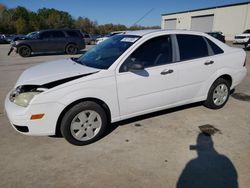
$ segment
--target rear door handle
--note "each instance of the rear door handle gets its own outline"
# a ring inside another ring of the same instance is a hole
[[[214,61],[210,60],[212,61],[208,61],[203,64],[205,65],[210,65],[214,63]]]
[[[164,70],[161,72],[161,76],[162,75],[170,74],[174,72],[174,70],[170,69],[166,70]]]

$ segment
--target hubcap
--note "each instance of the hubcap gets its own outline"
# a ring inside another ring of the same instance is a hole
[[[28,55],[30,50],[27,48],[23,48],[21,53],[26,56]]]
[[[68,50],[70,54],[71,53],[76,53],[76,48],[74,46],[70,46]]]
[[[228,88],[225,84],[221,84],[219,85],[215,88],[215,89],[213,93],[213,100],[215,105],[219,106],[223,104],[224,104],[227,99],[228,95]]]
[[[80,141],[86,141],[91,139],[97,135],[100,130],[102,122],[100,115],[95,111],[90,110],[86,110],[79,113],[74,117],[71,123],[70,128],[71,133],[74,138]]]

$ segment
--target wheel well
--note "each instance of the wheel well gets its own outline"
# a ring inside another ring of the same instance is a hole
[[[221,76],[218,78],[222,78],[229,82],[231,88],[232,82],[232,77],[229,75],[226,74]]]
[[[109,108],[107,104],[103,101],[99,99],[95,98],[83,98],[85,99],[80,99],[74,102],[73,102],[64,108],[64,109],[61,113],[57,121],[56,127],[55,134],[59,136],[60,134],[61,136],[61,133],[60,128],[62,119],[67,111],[71,108],[78,103],[86,101],[91,101],[96,103],[100,105],[104,110],[107,116],[108,123],[109,122],[111,122],[111,113]]]
[[[77,46],[77,44],[73,42],[69,42],[65,47],[66,50],[67,46],[72,44],[76,46]]]
[[[26,44],[21,44],[21,45],[17,47],[17,52],[18,52],[20,47],[25,46],[29,48],[30,48],[31,51],[33,51],[30,45]]]

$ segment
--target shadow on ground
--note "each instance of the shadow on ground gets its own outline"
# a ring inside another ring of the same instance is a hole
[[[204,134],[205,133],[200,133],[197,138],[197,145],[193,146],[190,146],[190,150],[196,150],[198,157],[188,162],[181,174],[178,180],[176,187],[179,188],[238,188],[238,177],[237,172],[233,164],[228,157],[217,152],[214,147],[212,136]]]

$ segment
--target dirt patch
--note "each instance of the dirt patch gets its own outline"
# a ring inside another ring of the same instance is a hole
[[[214,135],[216,133],[222,134],[222,132],[218,129],[214,127],[215,126],[208,124],[203,125],[199,126],[199,128],[203,134],[210,135]]]
[[[138,123],[137,123],[133,126],[139,127],[143,126],[142,125]]]
[[[238,100],[250,102],[250,95],[249,95],[242,93],[235,93],[231,95],[233,98]]]

